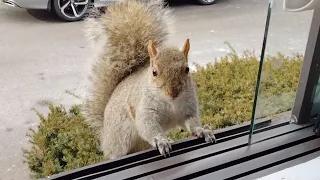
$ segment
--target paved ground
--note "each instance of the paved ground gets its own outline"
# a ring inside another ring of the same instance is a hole
[[[28,128],[36,128],[38,121],[31,109],[36,108],[45,113],[43,105],[45,100],[70,105],[76,100],[63,92],[67,89],[76,90],[76,93],[81,93],[86,84],[86,78],[89,67],[88,62],[91,52],[83,36],[83,22],[69,23],[62,23],[48,13],[41,11],[29,11],[8,7],[0,3],[0,113],[0,180],[14,179],[19,180],[28,179],[28,171],[26,165],[22,165],[22,147],[27,147],[27,139],[25,135]],[[215,58],[227,54],[228,48],[223,42],[227,41],[233,45],[236,50],[240,51],[245,48],[256,49],[256,52],[260,52],[262,41],[266,14],[267,0],[221,0],[212,6],[197,6],[190,3],[177,3],[173,4],[177,21],[176,25],[177,33],[169,42],[182,46],[186,38],[191,38],[191,60],[201,64],[212,62]],[[311,18],[311,12],[292,14],[283,12],[281,8],[282,4],[278,4],[273,14],[267,51],[271,53],[281,51],[289,55],[296,52],[304,52],[308,32]]]

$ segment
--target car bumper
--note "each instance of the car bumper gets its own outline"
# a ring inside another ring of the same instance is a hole
[[[113,3],[119,1],[117,0],[95,0],[93,6],[96,7],[104,7],[108,5],[109,3]]]
[[[29,9],[48,9],[48,1],[50,0],[2,0],[5,4],[13,7],[17,7]]]

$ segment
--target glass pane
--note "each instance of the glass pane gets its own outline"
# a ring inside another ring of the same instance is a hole
[[[294,101],[299,80],[300,72],[302,66],[303,58],[308,37],[313,11],[295,12],[288,12],[283,9],[283,1],[270,1],[270,19],[265,38],[266,44],[265,49],[265,53],[263,53],[264,47],[262,49],[260,65],[261,71],[257,76],[259,81],[256,88],[257,92],[256,102],[253,106],[253,112],[250,131],[251,133],[255,130],[255,126],[261,119],[266,118],[274,119],[281,116],[290,116]],[[249,142],[250,144],[251,135],[249,137]]]
[[[320,78],[318,78],[318,82],[314,85],[314,95],[312,99],[313,100],[312,104],[312,108],[310,116],[313,118],[318,117],[318,116],[320,112]]]
[[[310,115],[311,121],[315,121],[318,120],[317,123],[318,123],[315,127],[315,128],[319,126],[320,120],[320,79],[319,72],[317,73],[318,79],[317,83],[316,81],[315,83],[313,91],[312,104],[311,112]],[[318,134],[320,134],[320,131],[315,129]]]

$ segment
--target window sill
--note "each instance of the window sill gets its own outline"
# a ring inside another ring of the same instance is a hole
[[[213,144],[207,143],[202,139],[191,138],[177,142],[172,145],[173,150],[170,157],[167,158],[161,157],[156,149],[152,149],[133,154],[114,160],[107,161],[55,175],[48,179],[102,179],[106,180],[127,179],[160,179],[162,180],[169,179],[253,179],[261,177],[307,161],[320,156],[320,139],[312,131],[312,125],[300,125],[290,124],[288,118],[281,118],[277,120],[263,119],[256,122],[256,129],[254,133],[251,146],[247,144],[248,138],[249,123],[246,123],[216,131],[217,143]]]

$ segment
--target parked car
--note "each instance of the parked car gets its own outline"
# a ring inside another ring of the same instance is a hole
[[[95,7],[102,7],[106,6],[108,2],[117,1],[115,0],[3,0],[4,3],[11,6],[16,7],[18,7],[28,9],[38,9],[47,10],[54,13],[60,18],[65,21],[77,21],[82,19],[85,15],[89,6],[92,5]],[[216,0],[196,0],[199,4],[204,5],[209,5],[213,4]]]

